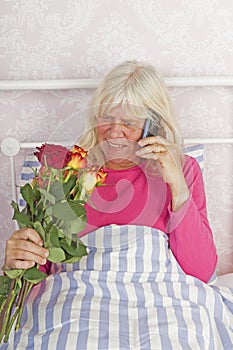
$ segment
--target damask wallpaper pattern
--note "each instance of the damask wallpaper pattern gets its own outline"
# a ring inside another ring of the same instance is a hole
[[[0,80],[83,78],[100,78],[112,67],[122,61],[134,58],[152,63],[166,76],[233,75],[233,6],[231,0],[162,0],[29,0],[2,0],[0,10]],[[45,140],[75,138],[83,131],[86,109],[92,92],[88,90],[76,90],[36,91],[0,91],[0,140],[7,136],[15,136],[21,141]],[[209,218],[218,250],[219,257],[218,274],[233,272],[233,161],[232,157],[233,145],[205,145],[205,167],[204,172]],[[208,88],[174,88],[170,90],[184,137],[233,137],[233,94],[232,88],[210,87]],[[11,199],[9,169],[9,160],[0,153],[0,238],[0,256],[3,255],[6,240],[14,228],[10,203]],[[23,151],[17,156],[17,170],[18,176],[25,155]]]

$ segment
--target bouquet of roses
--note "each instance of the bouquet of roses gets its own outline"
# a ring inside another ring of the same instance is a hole
[[[25,208],[20,211],[17,203],[12,201],[14,212],[13,220],[16,220],[20,228],[31,227],[35,229],[43,239],[44,247],[48,249],[49,253],[48,260],[57,263],[61,262],[68,263],[73,263],[78,261],[82,256],[87,255],[86,247],[79,239],[77,234],[83,230],[87,221],[85,205],[95,187],[103,184],[107,175],[102,169],[95,166],[87,167],[87,152],[76,145],[70,150],[60,145],[45,144],[40,147],[36,147],[39,151],[35,153],[41,165],[40,171],[34,170],[34,177],[31,184],[27,184],[20,188],[20,192],[26,203]],[[29,269],[23,270],[4,270],[5,276],[0,276],[0,341],[7,342],[14,323],[16,332],[20,326],[20,321],[25,301],[33,285],[39,283],[48,276],[42,270],[41,272],[38,265]]]

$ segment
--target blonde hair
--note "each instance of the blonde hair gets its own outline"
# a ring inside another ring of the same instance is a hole
[[[87,150],[91,149],[97,145],[96,122],[97,117],[108,113],[119,105],[136,118],[148,118],[148,110],[154,110],[161,118],[161,124],[164,128],[165,132],[164,136],[170,141],[174,143],[180,148],[180,135],[178,125],[175,116],[172,102],[162,76],[152,65],[141,63],[135,60],[123,62],[111,70],[106,76],[95,92],[91,102],[89,113],[89,121],[87,130],[79,142],[81,146]],[[153,118],[153,114],[150,114],[150,118]]]

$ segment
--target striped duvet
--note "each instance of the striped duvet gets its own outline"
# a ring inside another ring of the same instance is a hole
[[[168,247],[167,236],[161,231],[147,227],[139,226],[124,226],[110,225],[94,231],[81,239],[88,246],[89,254],[81,259],[79,263],[73,264],[53,264],[51,275],[32,290],[23,315],[22,329],[11,338],[9,344],[3,345],[1,349],[31,350],[36,349],[50,350],[95,349],[139,349],[148,350],[152,349],[177,350],[181,349],[190,350],[228,350],[233,349],[233,291],[225,287],[220,288],[215,286],[207,285],[195,278],[184,274]]]

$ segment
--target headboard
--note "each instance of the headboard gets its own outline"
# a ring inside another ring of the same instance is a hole
[[[55,90],[78,89],[93,89],[97,87],[100,81],[99,79],[63,79],[61,80],[32,80],[28,81],[24,80],[16,81],[0,81],[0,90],[8,91],[15,90]],[[33,149],[47,141],[45,140],[33,140],[33,142],[21,142],[15,137],[7,136],[1,140],[1,152],[5,155],[9,157],[10,165],[11,191],[12,199],[17,200],[17,190],[16,186],[18,182],[16,178],[15,163],[15,159],[21,150]],[[233,77],[207,77],[164,77],[167,86],[172,88],[197,87],[233,87]],[[205,145],[218,144],[233,144],[233,137],[226,137],[219,135],[216,130],[216,135],[213,137],[201,138],[194,137],[184,138],[184,145],[195,144],[201,144]],[[73,144],[67,140],[67,142],[56,139],[57,140],[50,140],[49,142],[66,145]],[[231,251],[230,257],[232,259],[230,263],[231,267],[229,272],[233,272],[233,245],[230,241]],[[222,233],[218,232],[218,228],[216,228],[216,232],[212,226],[216,241],[218,241],[218,235]],[[231,227],[231,237],[233,234],[233,227]],[[233,209],[233,203],[230,204]]]

